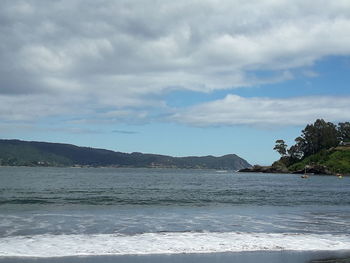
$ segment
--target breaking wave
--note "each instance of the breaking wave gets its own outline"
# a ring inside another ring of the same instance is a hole
[[[109,234],[83,235],[45,235],[23,236],[15,236],[0,238],[0,257],[52,257],[75,256],[110,255],[163,254],[194,253],[240,252],[247,251],[280,251],[284,250],[297,251],[346,250],[350,248],[350,235],[333,235],[327,234],[321,235],[313,234],[271,233],[249,233],[227,232],[222,233],[216,232],[162,232],[160,233],[148,233],[133,235]]]

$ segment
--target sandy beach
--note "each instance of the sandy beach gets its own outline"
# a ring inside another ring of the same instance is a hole
[[[307,252],[282,251],[276,252],[252,252],[230,253],[191,254],[178,254],[156,255],[139,255],[117,256],[89,256],[49,258],[0,258],[0,263],[81,263],[161,263],[165,262],[174,263],[193,263],[197,262],[210,263],[233,263],[237,262],[252,263],[281,263],[279,262],[288,263],[346,263],[350,262],[350,250],[348,251],[343,251],[331,252],[327,251]]]

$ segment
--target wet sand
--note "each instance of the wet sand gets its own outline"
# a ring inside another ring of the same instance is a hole
[[[165,262],[174,263],[242,263],[282,263],[350,263],[350,250],[348,251],[343,251],[331,252],[327,251],[307,252],[282,251],[274,252],[251,252],[229,253],[192,254],[179,254],[157,255],[143,255],[109,256],[79,256],[71,257],[49,258],[22,258],[18,257],[14,258],[0,258],[0,263],[161,263]]]
[[[350,263],[350,257],[345,257],[347,258],[329,258],[321,260],[314,260],[310,262],[312,263]]]

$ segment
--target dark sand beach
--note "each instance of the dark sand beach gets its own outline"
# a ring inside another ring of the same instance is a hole
[[[0,263],[115,263],[161,263],[165,262],[174,263],[195,263],[199,262],[208,263],[231,263],[235,262],[254,263],[307,263],[346,263],[350,262],[350,251],[339,251],[335,252],[323,251],[311,252],[277,251],[262,252],[257,252],[220,253],[196,254],[176,254],[154,255],[137,255],[115,256],[85,256],[69,257],[47,258],[0,258]]]

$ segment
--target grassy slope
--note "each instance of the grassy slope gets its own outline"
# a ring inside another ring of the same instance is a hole
[[[335,173],[343,173],[350,174],[350,147],[339,147],[331,149],[322,151],[316,154],[310,156],[299,162],[289,166],[289,170],[294,171],[303,169],[306,165],[313,164],[317,164],[327,166],[329,170]]]

